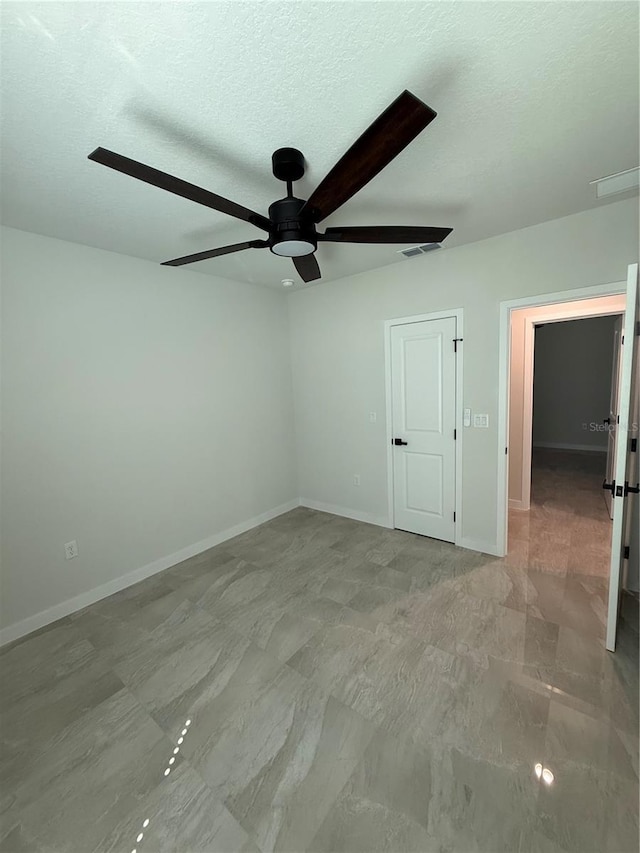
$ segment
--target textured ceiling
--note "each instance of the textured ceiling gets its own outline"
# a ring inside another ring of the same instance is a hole
[[[401,90],[408,88],[439,112],[437,119],[387,169],[323,224],[416,224],[453,226],[450,247],[597,206],[589,180],[638,165],[638,4],[610,2],[306,2],[119,3],[99,2],[2,3],[2,217],[6,225],[157,261],[263,235],[258,229],[128,178],[85,159],[98,144],[167,171],[262,212],[284,189],[271,175],[270,153],[282,145],[303,150],[309,166],[295,193],[304,198],[348,146]],[[191,266],[194,271],[277,286],[285,276],[299,280],[289,260],[251,250]],[[320,245],[317,255],[326,280],[396,262],[398,246]]]

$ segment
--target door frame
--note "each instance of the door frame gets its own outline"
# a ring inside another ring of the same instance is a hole
[[[609,409],[609,429],[607,433],[607,454],[605,474],[605,480],[611,482],[615,477],[615,455],[617,451],[618,437],[617,415],[619,410],[621,373],[622,363],[625,313],[617,316],[614,326],[614,340],[612,372]],[[613,522],[613,492],[605,492],[605,501],[610,518]],[[611,418],[614,414],[616,418],[615,431],[611,432]],[[615,407],[610,403],[615,392]],[[619,322],[621,328],[617,328]]]
[[[622,329],[622,361],[619,383],[621,394],[618,400],[618,425],[615,458],[614,479],[617,484],[624,483],[628,485],[627,478],[635,467],[636,457],[630,450],[629,437],[635,430],[632,423],[634,400],[634,381],[640,368],[636,360],[638,353],[638,343],[636,339],[640,331],[638,327],[640,312],[640,294],[638,290],[638,263],[629,265],[626,290],[627,306]],[[615,651],[620,610],[620,597],[625,568],[623,551],[629,532],[625,528],[629,517],[630,503],[628,497],[620,494],[623,490],[620,485],[616,485],[613,515],[611,558],[610,562],[605,647],[610,653]],[[619,496],[624,503],[620,507]]]
[[[396,326],[450,318],[456,318],[456,337],[463,339],[463,308],[458,308],[392,319],[384,321],[385,373],[387,466],[388,519],[390,528],[395,528],[395,515],[392,441],[393,435],[392,380],[391,363],[391,329]],[[455,507],[456,519],[454,523],[454,544],[461,545],[462,515],[462,456],[463,430],[462,426],[463,412],[462,408],[463,398],[463,360],[464,348],[462,340],[457,347],[455,391],[455,427],[456,431],[455,464]]]
[[[511,343],[511,312],[518,309],[542,306],[626,293],[626,280],[557,292],[547,293],[500,302],[499,345],[498,414],[497,519],[496,540],[499,557],[507,554],[508,521],[508,467],[509,408],[510,359]],[[602,315],[602,311],[596,312],[592,316]],[[531,407],[533,389],[531,381]],[[525,401],[529,396],[527,391]]]

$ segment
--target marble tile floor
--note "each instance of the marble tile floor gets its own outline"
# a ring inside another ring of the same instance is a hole
[[[524,567],[608,578],[612,523],[605,505],[602,487],[606,465],[606,454],[600,453],[534,448],[532,463],[531,509],[527,511],[511,510],[509,514],[509,550],[515,559],[520,559]]]
[[[288,851],[518,853],[619,853],[638,850],[638,633],[622,634],[617,655],[606,653],[602,640],[606,588],[602,577],[525,565],[520,557],[499,559],[417,536],[299,508],[4,648],[0,655],[1,698],[0,843],[1,851],[222,853]]]

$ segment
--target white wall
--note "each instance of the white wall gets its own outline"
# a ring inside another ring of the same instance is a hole
[[[607,432],[592,430],[591,425],[600,426],[609,413],[613,357],[614,317],[601,317],[546,324],[535,329],[535,347],[533,429],[533,446],[607,450]]]
[[[497,458],[505,449],[497,444],[499,302],[503,300],[623,280],[629,263],[638,260],[638,222],[637,199],[630,199],[469,245],[438,251],[387,267],[296,292],[289,297],[300,494],[303,502],[342,507],[355,515],[383,523],[387,518],[387,490],[383,321],[387,319],[461,307],[464,311],[464,405],[489,414],[491,428],[463,430],[463,464],[462,543],[489,551],[497,551]],[[353,486],[353,473],[361,474],[361,487]],[[368,414],[377,411],[377,423],[369,423]]]
[[[265,288],[227,281],[15,230],[2,229],[3,338],[2,619],[5,640],[87,602],[81,597],[107,593],[136,578],[117,580],[135,571],[143,573],[167,566],[234,527],[297,500],[287,311],[283,294]],[[80,557],[66,562],[62,544],[76,538]]]
[[[500,300],[624,279],[627,264],[637,259],[637,201],[631,199],[564,219],[303,290],[288,296],[290,329],[283,294],[10,229],[2,229],[3,341],[3,429],[1,622],[5,641],[191,554],[302,499],[381,523],[388,522],[387,506],[383,323],[385,319],[459,307],[464,308],[464,405],[490,415],[490,429],[463,431],[463,545],[496,550],[497,433],[498,307]],[[81,556],[66,562],[61,546],[77,538]],[[294,375],[296,429],[294,438],[291,369]],[[361,473],[361,487],[353,487],[353,473]]]

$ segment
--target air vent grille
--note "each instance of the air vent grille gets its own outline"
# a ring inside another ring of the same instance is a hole
[[[441,244],[437,243],[431,243],[419,246],[406,248],[398,251],[398,253],[408,258],[427,253],[441,248]]]

